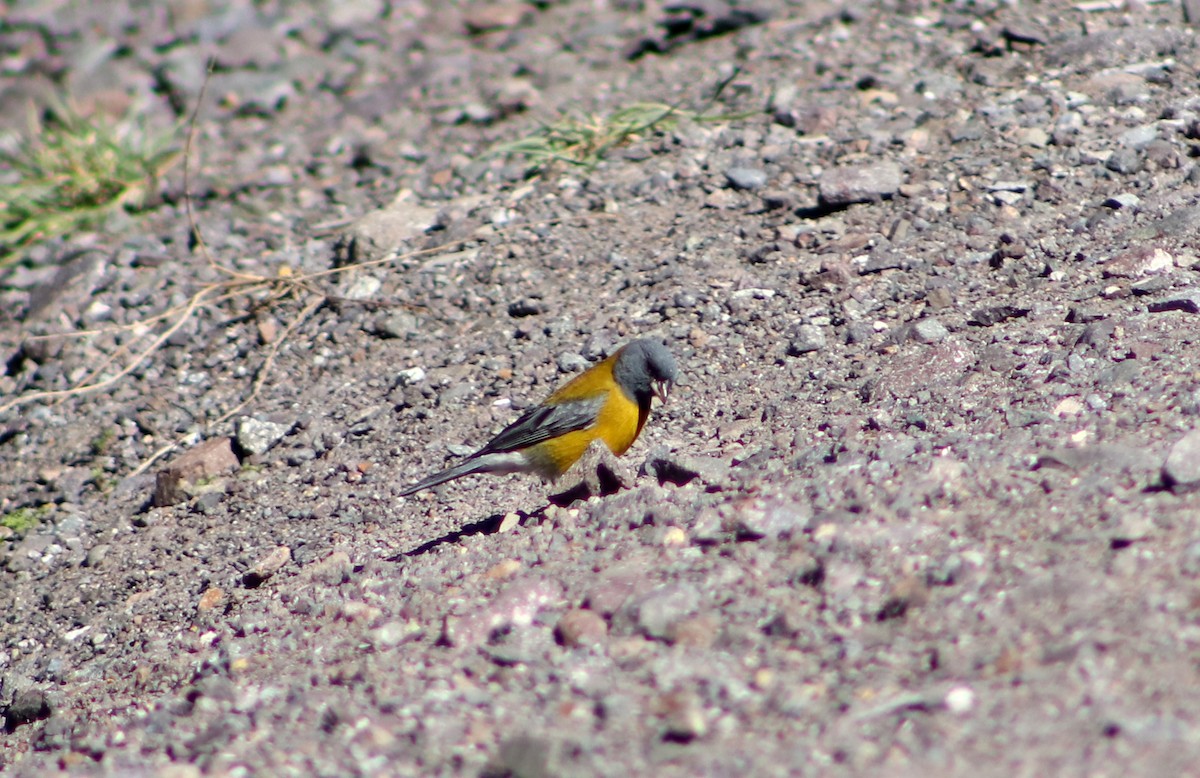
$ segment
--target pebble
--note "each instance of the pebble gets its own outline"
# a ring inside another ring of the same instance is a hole
[[[636,627],[649,638],[666,639],[670,637],[676,623],[693,614],[699,606],[701,599],[700,591],[693,584],[683,582],[662,585],[636,600],[630,608]]]
[[[558,623],[556,631],[560,640],[568,647],[576,648],[599,644],[605,641],[608,635],[608,625],[602,617],[593,611],[584,609],[572,609],[563,614]]]
[[[1140,151],[1144,149],[1158,137],[1158,129],[1153,123],[1132,128],[1121,134],[1118,138],[1118,143],[1124,146],[1134,150]]]
[[[975,361],[974,353],[952,339],[923,348],[901,353],[887,363],[886,369],[879,382],[874,386],[873,391],[886,392],[898,397],[907,397],[940,385],[944,386],[961,380],[963,374]]]
[[[881,162],[873,165],[837,167],[828,169],[821,175],[819,183],[819,199],[827,207],[842,207],[862,202],[870,202],[880,199],[892,197],[898,190],[902,182],[902,171],[895,162]]]
[[[351,277],[341,287],[341,295],[344,299],[356,301],[369,300],[375,298],[382,287],[382,281],[375,276],[364,274],[359,274]]]
[[[811,507],[803,501],[753,498],[748,500],[742,500],[725,507],[721,512],[729,514],[731,521],[722,521],[723,527],[731,523],[736,536],[742,539],[754,539],[796,536],[807,527],[812,518]]]
[[[1076,346],[1086,346],[1101,350],[1106,349],[1115,333],[1117,323],[1113,318],[1108,318],[1090,322],[1086,324],[1076,341]]]
[[[1083,406],[1079,399],[1075,397],[1068,397],[1062,399],[1054,408],[1052,413],[1059,418],[1065,418],[1079,415],[1083,411]]]
[[[394,311],[375,319],[373,331],[378,335],[385,338],[407,339],[413,337],[419,333],[419,323],[417,317],[405,311]]]
[[[728,297],[732,300],[743,300],[747,299],[766,300],[772,299],[777,293],[776,289],[752,287],[734,290]]]
[[[512,578],[524,568],[520,562],[514,559],[505,559],[490,568],[482,575],[485,580],[501,581]]]
[[[240,461],[233,451],[231,438],[219,437],[204,442],[186,452],[157,473],[152,502],[157,508],[182,502],[190,498],[195,485],[212,480],[239,467]]]
[[[968,323],[983,327],[988,327],[1011,319],[1024,317],[1029,313],[1030,309],[1004,305],[980,308],[972,313]]]
[[[424,233],[438,223],[438,210],[399,199],[386,208],[371,212],[360,218],[340,236],[335,247],[338,258],[344,265],[376,259],[400,248],[408,241]]]
[[[1152,536],[1155,530],[1155,524],[1152,517],[1138,513],[1123,514],[1113,523],[1116,525],[1110,540],[1116,547],[1122,547],[1138,541],[1144,540]]]
[[[660,698],[657,705],[663,713],[665,729],[664,736],[668,739],[687,743],[708,733],[708,725],[699,695],[691,689],[669,693]]]
[[[93,568],[98,568],[102,567],[108,554],[111,549],[110,545],[102,543],[92,547],[88,552],[84,563],[86,567]]]
[[[756,190],[765,186],[769,180],[765,171],[757,168],[741,167],[731,167],[725,170],[726,179],[735,189],[750,190]]]
[[[75,253],[72,257],[64,260],[51,279],[40,284],[31,291],[25,316],[29,320],[35,320],[61,313],[62,309],[85,305],[108,267],[109,258],[105,252],[90,250]]]
[[[1022,145],[1034,148],[1046,148],[1050,142],[1050,134],[1044,129],[1040,127],[1033,127],[1031,128],[1024,128],[1017,132],[1017,141]]]
[[[484,648],[485,653],[497,664],[508,666],[522,664],[530,664],[540,662],[554,647],[553,637],[548,629],[539,625],[513,627],[495,631]]]
[[[419,623],[411,620],[405,621],[398,621],[394,620],[385,623],[369,631],[367,638],[372,645],[385,648],[393,648],[418,637],[422,634],[423,630]]]
[[[497,533],[501,534],[509,532],[516,528],[519,524],[522,516],[516,512],[508,512],[503,517],[500,524],[497,528]]]
[[[590,366],[590,362],[582,355],[575,352],[570,351],[560,353],[556,359],[556,365],[560,373],[567,374],[581,372]]]
[[[760,191],[760,196],[766,209],[771,210],[790,207],[794,202],[794,196],[792,192],[784,190],[775,189]]]
[[[827,338],[822,328],[811,324],[794,325],[788,332],[786,352],[788,356],[795,357],[824,349],[827,345]]]
[[[561,742],[545,737],[538,737],[527,734],[519,734],[510,737],[501,743],[495,763],[484,774],[519,776],[523,778],[551,778],[569,773],[570,764],[563,752],[567,750]]]
[[[536,574],[531,574],[513,582],[490,600],[461,614],[447,616],[442,639],[450,646],[475,646],[484,644],[494,631],[507,627],[521,628],[530,626],[537,613],[561,600],[563,593],[562,585],[557,582]]]
[[[43,690],[34,688],[19,691],[14,695],[11,703],[6,707],[0,709],[5,719],[7,729],[10,733],[23,725],[50,717],[53,712],[52,706],[49,698]]]
[[[337,586],[349,581],[354,567],[352,560],[345,551],[335,551],[323,559],[307,566],[304,570],[304,575],[311,580],[322,583],[328,586]]]
[[[684,619],[675,624],[671,631],[670,640],[671,644],[704,650],[710,649],[715,643],[720,633],[720,623],[717,618],[709,614],[703,614],[690,618]]]
[[[1173,445],[1163,466],[1163,480],[1174,491],[1189,491],[1200,488],[1200,429],[1194,429]]]
[[[279,110],[283,104],[296,96],[296,87],[290,74],[278,67],[261,71],[249,70],[232,71],[225,73],[213,73],[209,89],[215,94],[220,94],[225,107],[241,114],[272,114]]]
[[[922,343],[931,344],[940,342],[946,338],[950,333],[942,323],[935,319],[922,319],[915,324],[913,328],[913,336],[916,341]]]
[[[932,586],[951,586],[959,582],[966,568],[963,558],[957,554],[951,554],[937,566],[930,569],[927,575],[927,583]]]
[[[697,296],[693,291],[683,290],[676,293],[673,302],[674,306],[681,309],[686,309],[693,308],[698,304],[699,300]]]
[[[1175,210],[1153,223],[1131,233],[1131,237],[1138,240],[1162,236],[1167,237],[1181,237],[1194,236],[1200,232],[1200,206],[1189,206]]]
[[[1200,576],[1200,539],[1191,543],[1182,551],[1180,566],[1181,571],[1192,576]]]
[[[606,616],[612,616],[630,599],[648,591],[650,583],[640,569],[629,566],[618,566],[605,571],[602,576],[590,589],[583,600],[590,611]]]
[[[546,303],[541,299],[533,297],[524,297],[509,303],[507,310],[509,316],[513,318],[520,318],[537,315],[545,312],[547,309]]]
[[[247,588],[253,588],[260,585],[284,567],[292,558],[291,549],[287,546],[281,545],[276,547],[259,561],[242,577]]]
[[[949,712],[961,715],[967,713],[974,708],[976,696],[974,691],[970,688],[965,686],[958,686],[949,690],[945,696],[944,701],[944,705]]]
[[[200,614],[212,612],[223,605],[226,601],[226,594],[224,590],[218,587],[208,587],[200,597],[197,603],[196,609]]]
[[[426,380],[427,374],[424,368],[420,366],[415,366],[398,371],[396,375],[396,383],[402,386],[411,386],[416,385]]]
[[[1200,288],[1193,288],[1170,298],[1149,303],[1147,307],[1149,312],[1154,313],[1177,311],[1193,314],[1200,313]]]
[[[776,638],[794,638],[801,635],[807,630],[812,628],[811,612],[797,605],[789,604],[779,608],[775,614],[764,623],[763,630],[766,635]]]
[[[462,21],[467,32],[474,35],[490,31],[514,27],[519,24],[526,14],[532,11],[525,3],[502,0],[492,4],[473,6],[468,6],[464,13]]]
[[[1109,170],[1124,175],[1131,175],[1139,172],[1142,168],[1142,155],[1134,148],[1121,148],[1114,151],[1105,162],[1105,167]]]
[[[244,451],[252,455],[262,455],[281,440],[295,425],[275,422],[259,418],[242,416],[237,422],[235,435],[238,446]]]
[[[1172,254],[1160,248],[1147,246],[1142,246],[1117,255],[1103,265],[1103,272],[1106,277],[1118,277],[1133,278],[1172,271],[1175,266],[1175,259]]]
[[[1130,73],[1114,73],[1106,76],[1102,75],[1092,80],[1097,85],[1103,87],[1103,97],[1109,104],[1117,106],[1131,106],[1146,102],[1148,98],[1147,85],[1145,79]]]
[[[1173,285],[1173,280],[1164,276],[1160,275],[1144,279],[1131,284],[1129,288],[1134,295],[1148,295],[1160,293],[1169,290]]]
[[[689,531],[697,543],[702,544],[716,543],[733,535],[726,527],[724,518],[717,508],[709,506],[700,508],[693,517]]]
[[[1114,209],[1128,209],[1133,208],[1139,205],[1141,201],[1139,197],[1132,193],[1122,193],[1105,199],[1104,206]]]
[[[717,189],[710,193],[705,199],[705,206],[710,208],[719,209],[732,209],[741,205],[742,198],[730,190],[726,189]]]

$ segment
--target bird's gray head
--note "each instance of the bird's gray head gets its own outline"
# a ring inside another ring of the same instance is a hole
[[[660,400],[665,401],[671,386],[678,377],[678,369],[675,359],[663,342],[652,338],[643,338],[631,342],[623,348],[614,365],[614,378],[623,389],[635,397],[638,401],[647,400],[653,395],[658,396]]]

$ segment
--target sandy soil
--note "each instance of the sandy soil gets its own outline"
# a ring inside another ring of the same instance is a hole
[[[35,515],[33,526],[1,530],[0,765],[8,774],[157,775],[1184,775],[1200,763],[1196,657],[1200,651],[1200,334],[1200,49],[1179,3],[949,2],[696,4],[586,3],[125,3],[92,10],[47,1],[7,5],[0,17],[0,103],[10,107],[64,87],[88,110],[132,111],[152,130],[181,124],[196,104],[209,55],[217,62],[195,129],[190,192],[207,254],[191,239],[178,167],[147,211],[45,245],[0,277],[0,516]],[[632,337],[662,335],[681,363],[682,381],[625,458],[627,488],[560,507],[534,478],[473,477],[406,499],[401,487],[473,449],[568,377]],[[678,106],[681,121],[613,149],[595,170],[556,165],[539,176],[488,150],[564,115],[607,114],[645,100]],[[99,391],[39,400],[35,393],[61,390],[135,366]],[[0,132],[23,124],[7,109]]]

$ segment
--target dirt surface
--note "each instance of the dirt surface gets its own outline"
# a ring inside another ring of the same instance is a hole
[[[65,87],[89,110],[134,111],[152,129],[181,124],[197,101],[208,56],[217,63],[193,137],[191,203],[209,255],[191,240],[178,167],[148,213],[48,244],[0,277],[0,516],[36,519],[1,531],[0,767],[14,775],[729,775],[1179,775],[1200,765],[1200,495],[1200,248],[1200,49],[1179,3],[651,3],[125,3],[0,3],[1,102],[10,107]],[[403,486],[479,445],[563,380],[635,336],[665,337],[684,375],[624,460],[635,474],[628,489],[563,507],[547,504],[551,488],[527,477],[470,477],[407,499]],[[613,150],[595,170],[558,167],[529,178],[522,162],[483,154],[569,112],[606,114],[645,100],[730,119],[682,122]],[[35,399],[33,395],[112,377],[100,391]]]

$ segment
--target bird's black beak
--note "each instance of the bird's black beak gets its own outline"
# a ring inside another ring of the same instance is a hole
[[[651,382],[654,395],[663,403],[667,402],[672,385],[671,381],[663,380],[655,380]]]

